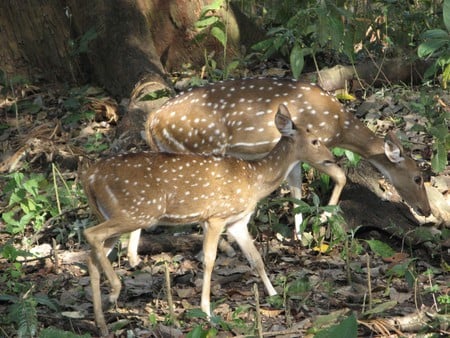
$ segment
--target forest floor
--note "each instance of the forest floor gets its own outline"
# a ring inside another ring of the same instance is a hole
[[[259,278],[233,243],[235,255],[226,250],[219,251],[213,276],[212,297],[215,317],[209,323],[198,310],[202,278],[202,264],[198,257],[203,241],[198,227],[162,228],[143,235],[139,251],[142,260],[138,268],[130,268],[125,257],[126,238],[112,257],[123,286],[118,302],[105,313],[113,337],[184,337],[229,336],[294,337],[342,337],[356,326],[360,337],[404,337],[411,336],[442,337],[450,335],[450,297],[449,224],[421,224],[405,207],[390,208],[390,203],[350,182],[343,195],[342,209],[347,233],[343,236],[328,236],[332,230],[327,224],[306,228],[303,241],[293,240],[291,206],[283,199],[289,193],[284,186],[262,202],[249,226],[264,259],[269,277],[280,295],[268,298]],[[128,143],[114,131],[122,115],[117,102],[95,87],[71,88],[17,84],[13,92],[3,88],[0,104],[0,140],[2,156],[0,186],[1,196],[0,211],[3,216],[0,222],[0,337],[28,336],[22,331],[35,327],[37,331],[30,336],[52,337],[99,336],[94,322],[86,257],[89,249],[82,236],[83,228],[95,224],[78,183],[83,163],[125,149],[145,149],[144,141]],[[430,168],[432,138],[426,133],[427,117],[417,112],[439,104],[436,97],[450,105],[450,96],[438,88],[425,93],[405,87],[396,87],[375,93],[366,101],[364,119],[378,130],[395,125],[400,127],[420,155],[427,178],[433,177],[439,191],[448,200],[448,195],[449,167],[437,176]],[[313,191],[325,202],[329,191],[310,174],[305,175],[306,202],[314,204]],[[407,223],[405,233],[389,230],[397,222]],[[355,216],[354,208],[367,218],[378,217],[375,225]],[[424,132],[412,132],[411,127],[420,123]],[[102,284],[103,295],[108,293],[109,286],[106,282]],[[386,223],[377,226],[381,217]],[[169,307],[168,294],[174,304]]]

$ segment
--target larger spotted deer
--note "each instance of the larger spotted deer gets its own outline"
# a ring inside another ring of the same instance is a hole
[[[304,83],[288,79],[255,78],[251,79],[230,80],[192,89],[169,100],[158,110],[148,115],[145,128],[147,141],[152,149],[170,152],[226,154],[239,158],[248,159],[261,157],[270,152],[278,141],[280,136],[274,124],[274,116],[280,103],[286,105],[292,115],[292,120],[298,125],[305,127],[329,148],[339,147],[353,151],[365,158],[390,180],[404,200],[408,204],[419,214],[429,216],[431,211],[420,171],[412,158],[406,155],[400,142],[392,132],[388,133],[384,139],[377,136],[347,110],[333,97],[316,85]],[[317,154],[305,153],[301,160],[310,164],[320,171],[329,175],[336,182],[328,204],[334,205],[338,203],[341,192],[346,182],[344,171],[337,166],[323,166],[317,159]],[[294,196],[301,197],[297,170],[293,170],[288,177]]]
[[[95,319],[103,335],[107,334],[108,330],[102,307],[100,287],[100,275],[102,270],[111,286],[110,301],[115,302],[118,298],[121,288],[121,283],[108,259],[107,255],[120,235],[129,232],[158,225],[184,224],[197,222],[202,224],[204,229],[203,249],[204,253],[204,270],[201,300],[201,309],[210,316],[210,284],[219,238],[224,228],[234,238],[252,266],[256,268],[269,295],[277,294],[266,273],[262,259],[254,244],[247,228],[247,223],[259,200],[266,196],[279,186],[293,166],[303,157],[317,157],[321,162],[316,164],[324,167],[336,165],[330,151],[313,135],[303,126],[295,126],[286,107],[280,104],[278,113],[274,115],[274,126],[282,136],[263,158],[255,160],[245,160],[229,157],[218,157],[194,154],[178,154],[151,152],[129,153],[102,160],[89,168],[83,180],[90,207],[105,221],[84,231],[84,235],[91,248],[88,265],[92,288]]]
[[[251,79],[230,80],[192,89],[169,100],[158,110],[149,114],[145,127],[147,141],[152,150],[182,153],[200,153],[225,154],[244,159],[259,158],[266,155],[277,143],[280,136],[274,124],[274,116],[280,103],[286,105],[292,114],[292,120],[310,131],[329,148],[340,147],[356,152],[366,159],[388,178],[404,200],[408,204],[420,215],[429,216],[431,211],[420,171],[412,158],[406,155],[400,142],[393,132],[389,132],[384,139],[377,136],[347,110],[333,97],[316,85],[286,79],[255,78]],[[301,159],[332,178],[335,184],[328,205],[336,205],[346,182],[345,172],[337,166],[325,166],[318,159],[319,154],[305,153]],[[292,169],[287,178],[292,194],[295,198],[301,199],[301,167],[297,166]],[[131,234],[128,255],[132,265],[138,264],[137,249],[140,231]],[[300,229],[301,215],[295,215],[296,231]]]

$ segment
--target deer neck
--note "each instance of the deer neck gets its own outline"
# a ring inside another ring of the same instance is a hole
[[[261,159],[250,161],[249,162],[255,169],[257,177],[257,183],[260,188],[258,192],[262,197],[261,198],[266,196],[279,187],[282,182],[290,171],[299,161],[295,156],[295,144],[293,139],[283,136],[273,149],[266,156]]]
[[[335,145],[352,151],[360,155],[366,159],[384,175],[390,180],[390,169],[392,164],[385,155],[384,140],[374,134],[366,127],[362,123],[358,129],[350,131],[345,134],[345,139]]]

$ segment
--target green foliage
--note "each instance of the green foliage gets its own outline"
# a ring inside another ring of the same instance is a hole
[[[302,243],[309,245],[321,245],[326,237],[330,242],[330,250],[335,243],[341,243],[346,240],[346,234],[343,225],[345,222],[342,216],[342,212],[339,206],[329,206],[331,205],[321,206],[319,197],[313,193],[312,198],[313,204],[311,205],[301,200],[290,199],[294,202],[296,206],[293,211],[295,213],[301,213],[303,216],[303,221],[301,227],[301,232],[305,234],[302,237]],[[311,226],[312,234],[312,238],[305,233],[307,226]],[[324,215],[326,215],[328,228],[326,231],[323,231],[324,223]]]
[[[203,7],[200,16],[199,20],[195,23],[195,27],[199,30],[200,34],[196,36],[199,40],[204,38],[209,34],[205,31],[209,28],[209,33],[220,42],[225,49],[227,45],[227,40],[226,27],[220,16],[215,13],[224,5],[224,0],[216,0],[210,4]]]
[[[354,25],[345,24],[344,21],[351,22],[353,15],[348,11],[335,5],[333,2],[329,1],[314,2],[310,1],[301,2],[288,0],[278,2],[277,7],[272,8],[275,14],[272,14],[273,26],[267,33],[268,38],[256,44],[252,47],[255,51],[261,53],[261,59],[266,59],[277,53],[289,58],[292,72],[294,78],[298,78],[303,70],[305,56],[311,55],[314,56],[317,52],[325,50],[332,51],[338,53],[343,53],[351,60],[353,60],[353,45],[355,33]]]
[[[423,272],[423,275],[428,278],[428,287],[425,287],[425,293],[433,295],[433,298],[435,298],[438,305],[437,310],[440,313],[447,315],[450,311],[450,296],[447,291],[448,287],[448,282],[446,286],[445,284],[440,285],[433,282],[433,278],[437,273],[437,275],[441,274],[441,270],[430,268]]]
[[[17,337],[35,337],[38,329],[37,306],[42,305],[49,307],[53,311],[59,311],[56,303],[45,296],[35,296],[31,294],[31,289],[27,290],[23,296],[4,295],[0,295],[0,301],[10,302],[11,304],[8,308],[8,312],[7,321],[14,324],[17,329]]]
[[[289,197],[277,198],[265,198],[259,202],[255,218],[258,223],[258,228],[267,225],[274,233],[279,234],[285,238],[291,238],[293,233],[292,229],[286,226],[286,222],[283,218],[288,210],[294,205],[293,213],[301,213],[303,216],[303,221],[301,227],[301,231],[305,235],[301,237],[305,245],[311,246],[322,243],[326,237],[333,243],[343,241],[346,235],[342,225],[344,221],[341,214],[341,211],[338,206],[320,206],[320,199],[316,194],[312,193],[312,206],[304,201]],[[326,212],[328,216],[327,224],[324,224],[323,216]],[[305,233],[306,229],[311,227],[311,233]],[[326,231],[323,230],[325,225],[329,226]]]
[[[36,300],[32,297],[27,297],[19,300],[11,306],[10,305],[9,310],[8,319],[12,322],[16,323],[17,327],[17,333],[18,337],[34,337],[37,332],[37,315],[36,310],[37,304]]]
[[[6,225],[6,229],[8,233],[13,234],[23,233],[27,226],[31,224],[36,231],[39,231],[48,217],[57,215],[58,211],[54,206],[53,201],[50,200],[47,194],[41,192],[51,190],[51,186],[42,174],[30,174],[27,176],[20,172],[16,172],[7,176],[9,180],[5,188],[5,194],[9,196],[8,211],[4,212],[2,217]]]
[[[408,259],[403,259],[398,263],[393,265],[387,270],[386,274],[390,277],[400,277],[405,279],[409,286],[413,287],[416,276],[412,263],[416,261],[415,257]],[[383,258],[393,257],[396,253],[390,246],[385,243],[378,240],[366,240],[373,252]]]
[[[39,231],[47,220],[58,215],[62,212],[61,204],[65,207],[76,207],[78,191],[76,186],[70,187],[53,164],[53,181],[51,184],[44,175],[35,173],[27,174],[20,172],[16,172],[5,176],[7,180],[4,190],[5,197],[8,201],[8,205],[5,212],[2,214],[2,218],[6,225],[6,231],[11,235],[24,234],[27,226],[31,226],[33,231]],[[58,186],[58,181],[62,182],[61,186]]]
[[[186,336],[186,338],[206,338],[215,337],[217,334],[217,329],[213,328],[204,328],[204,326],[199,324],[200,325],[195,326],[193,330],[189,332]]]
[[[361,156],[349,150],[337,147],[336,147],[332,149],[332,153],[336,156],[341,157],[341,156],[345,156],[349,162],[349,165],[352,167],[356,167],[361,159]]]
[[[388,257],[392,257],[395,253],[395,251],[387,244],[381,241],[377,240],[366,240],[366,241],[369,245],[371,250],[376,254],[384,258]]]
[[[68,43],[70,50],[70,55],[73,57],[79,56],[80,54],[87,53],[88,51],[89,43],[94,40],[98,37],[98,34],[95,27],[92,27],[83,34],[82,36],[75,39],[69,39]]]
[[[286,289],[286,295],[291,296],[300,296],[304,295],[312,290],[312,286],[310,282],[308,277],[305,276],[301,278],[297,278],[291,282],[287,284]]]
[[[433,141],[432,146],[433,152],[431,160],[432,169],[437,173],[444,171],[448,164],[447,159],[447,155],[450,150],[450,133],[448,133],[448,127],[450,119],[450,112],[447,111],[441,108],[437,108],[432,95],[428,93],[422,93],[418,102],[410,102],[409,104],[412,110],[414,110],[427,119],[425,126],[417,124],[410,129],[413,131],[422,131],[427,133],[433,137]]]
[[[328,328],[320,331],[313,337],[316,338],[339,338],[344,337],[349,338],[358,337],[358,332],[357,328],[358,324],[355,315],[351,314],[346,318],[339,323]]]
[[[51,328],[46,328],[39,332],[39,338],[89,338],[92,336],[89,334],[85,334],[81,335],[75,334],[71,332],[62,330],[55,328],[49,327]]]
[[[248,306],[241,306],[231,313],[231,321],[227,322],[222,317],[213,315],[209,321],[205,312],[199,309],[192,309],[186,312],[186,317],[192,319],[199,318],[202,322],[194,327],[185,337],[197,338],[214,337],[217,335],[219,326],[224,331],[240,332],[244,334],[253,334],[255,328],[253,324],[241,319],[240,315],[248,311]]]
[[[424,32],[421,36],[422,43],[419,46],[417,51],[420,58],[434,58],[436,59],[432,66],[426,71],[425,75],[426,79],[437,75],[438,70],[442,70],[442,87],[445,89],[450,81],[450,0],[444,0],[443,7],[443,22],[446,30],[439,28],[431,29]]]
[[[234,70],[239,66],[240,62],[236,60],[226,64],[228,39],[227,32],[227,24],[219,13],[217,12],[224,7],[224,0],[216,0],[210,4],[203,7],[200,16],[195,25],[199,33],[196,37],[197,41],[201,41],[210,35],[216,39],[223,47],[223,61],[224,69],[222,70],[218,69],[216,60],[214,60],[213,55],[208,54],[205,49],[205,63],[209,77],[213,80],[218,80],[227,79]]]
[[[145,94],[142,98],[139,99],[139,101],[153,101],[159,99],[163,97],[171,97],[171,92],[167,89],[159,89],[161,90],[157,90],[150,93]]]
[[[69,124],[78,123],[81,121],[92,121],[95,115],[95,112],[91,110],[87,110],[83,109],[84,105],[88,102],[87,95],[99,94],[92,86],[86,85],[87,86],[73,88],[69,91],[69,95],[63,102],[63,107],[69,112],[62,118],[63,124]]]
[[[104,142],[104,137],[102,133],[97,132],[94,134],[89,136],[85,144],[84,145],[85,150],[89,153],[99,153],[109,148],[108,142]]]

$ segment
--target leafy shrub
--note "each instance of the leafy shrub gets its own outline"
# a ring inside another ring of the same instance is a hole
[[[446,30],[440,28],[432,29],[425,31],[420,38],[424,41],[418,46],[418,56],[422,58],[434,58],[436,59],[432,66],[428,68],[425,74],[426,79],[437,75],[438,70],[442,70],[442,85],[445,90],[450,79],[450,0],[444,0],[443,7],[443,22]]]

